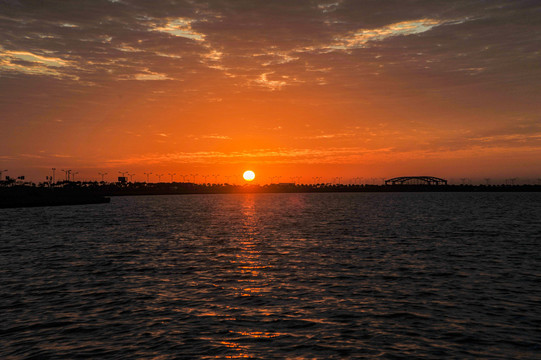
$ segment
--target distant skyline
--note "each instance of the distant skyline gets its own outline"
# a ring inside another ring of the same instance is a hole
[[[61,1],[0,0],[0,168],[12,176],[24,175],[38,182],[51,174],[51,168],[75,170],[81,179],[101,179],[99,172],[117,176],[119,171],[134,173],[139,181],[145,180],[144,172],[164,173],[163,180],[171,180],[167,173],[239,176],[250,168],[259,179],[297,177],[386,178],[403,175],[430,175],[448,178],[541,178],[541,3],[537,1],[456,1],[318,0],[159,1],[125,0]]]

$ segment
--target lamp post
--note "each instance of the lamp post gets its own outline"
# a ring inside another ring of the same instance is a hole
[[[62,169],[60,170],[65,173],[67,183],[68,181],[69,183],[70,177],[70,175],[72,170],[66,169],[68,170]]]
[[[152,173],[153,172],[146,173],[145,171],[144,173],[146,176],[147,182],[146,180],[147,184],[149,181],[149,177]]]
[[[161,183],[161,176],[162,178],[163,174],[156,174],[156,175],[158,178],[158,182]]]
[[[71,174],[72,176],[72,181],[75,182],[75,175],[79,173],[80,172],[75,172]]]
[[[52,176],[51,183],[54,184],[55,182],[55,174],[56,168],[52,168],[53,175]]]
[[[173,183],[173,176],[177,174],[175,173],[168,173],[169,176],[170,174],[171,179],[171,183]]]
[[[130,182],[133,182],[133,176],[137,175],[135,174],[128,174],[128,175],[130,178]]]
[[[191,177],[192,175],[193,183],[197,182],[196,181],[196,177],[199,175],[197,174],[190,174]]]
[[[103,173],[99,172],[98,173],[101,177],[101,181],[103,184],[104,180],[104,176],[108,174],[107,172]]]

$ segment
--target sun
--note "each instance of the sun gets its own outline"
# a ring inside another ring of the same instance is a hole
[[[243,173],[243,178],[247,181],[251,181],[255,179],[255,173],[253,171],[249,170],[248,170]]]

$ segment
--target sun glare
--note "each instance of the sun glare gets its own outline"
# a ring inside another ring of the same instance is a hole
[[[244,172],[243,177],[246,181],[250,181],[254,180],[255,176],[255,173],[253,171],[249,170],[248,170]]]

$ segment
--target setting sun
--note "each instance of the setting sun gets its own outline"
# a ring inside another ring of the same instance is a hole
[[[244,172],[243,177],[246,181],[250,181],[254,180],[255,176],[255,173],[253,171],[249,170],[248,170]]]

